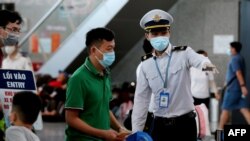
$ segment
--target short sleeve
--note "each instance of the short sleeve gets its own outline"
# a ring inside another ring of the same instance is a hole
[[[21,130],[13,128],[10,128],[6,130],[6,141],[26,141],[26,139],[25,135]]]
[[[82,84],[84,82],[80,82],[82,81],[81,77],[80,77],[76,75],[75,75],[71,77],[67,85],[66,99],[65,106],[66,109],[78,109],[83,110],[84,108],[84,98],[86,94],[85,93],[83,89]]]
[[[211,63],[211,62],[208,57],[206,57],[203,55],[197,53],[190,47],[188,47],[185,52],[186,54],[187,59],[186,59],[188,64],[187,65],[187,66],[196,68],[200,70],[202,70],[202,68],[205,62],[206,63]]]
[[[239,70],[241,70],[240,63],[240,58],[236,57],[235,56],[232,60],[232,68],[233,72],[235,72]]]

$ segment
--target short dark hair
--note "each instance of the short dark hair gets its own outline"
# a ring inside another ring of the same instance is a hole
[[[28,124],[33,124],[36,120],[38,116],[41,109],[41,101],[39,97],[39,96],[32,92],[28,91],[21,91],[23,92],[18,92],[14,95],[12,103],[12,110],[17,112],[17,113],[19,116],[21,121]]]
[[[199,54],[207,54],[207,52],[203,50],[197,50],[196,52]]]
[[[235,41],[233,42],[232,43],[231,41],[230,46],[235,49],[238,54],[241,50],[242,46],[243,45],[239,42]]]
[[[5,28],[8,23],[16,23],[14,22],[18,21],[17,24],[21,24],[23,21],[19,13],[15,11],[4,10],[0,10],[0,16],[1,18],[0,22],[0,26]]]
[[[96,28],[91,30],[87,33],[86,37],[86,41],[85,43],[87,47],[87,48],[89,52],[90,47],[94,44],[98,45],[98,44],[102,43],[103,40],[110,41],[112,41],[113,40],[115,36],[112,30],[111,30],[107,28]]]
[[[146,54],[148,54],[152,52],[153,50],[153,48],[150,42],[145,38],[143,42],[143,49]]]

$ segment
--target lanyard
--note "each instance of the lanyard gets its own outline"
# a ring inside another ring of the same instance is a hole
[[[164,80],[161,74],[158,64],[155,57],[154,61],[155,59],[155,63],[158,73],[160,76],[164,85],[164,88],[167,88],[168,72],[169,68],[171,59],[172,57],[172,53],[171,51],[169,58],[166,70],[166,72],[165,83]]]

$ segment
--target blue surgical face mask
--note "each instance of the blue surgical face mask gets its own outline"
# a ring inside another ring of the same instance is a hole
[[[17,44],[19,39],[19,35],[14,34],[12,33],[8,33],[8,34],[7,38],[3,39],[3,44],[6,46],[12,46]]]
[[[112,64],[115,60],[115,52],[114,51],[110,52],[108,52],[104,53],[97,48],[96,48],[102,55],[103,53],[103,59],[101,60],[96,57],[100,64],[105,68],[106,68],[112,65]]]
[[[232,54],[230,49],[229,47],[226,51],[226,54],[229,56],[233,55]]]
[[[154,49],[158,51],[162,51],[168,47],[169,43],[169,37],[163,36],[159,36],[157,37],[152,38],[151,37],[150,42]]]

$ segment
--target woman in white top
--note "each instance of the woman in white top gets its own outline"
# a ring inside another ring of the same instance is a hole
[[[33,71],[32,64],[30,58],[26,57],[25,57],[19,52],[19,48],[16,44],[16,46],[7,46],[3,49],[5,49],[5,53],[7,54],[7,57],[5,57],[2,63],[2,69],[7,69],[24,70],[29,70]]]
[[[214,82],[214,77],[212,72],[202,71],[195,68],[191,68],[190,70],[191,80],[191,90],[194,100],[194,104],[196,105],[200,105],[198,104],[204,103],[207,107],[209,110],[210,97],[210,93],[214,93],[217,99],[218,97],[218,92],[215,81]],[[196,52],[207,57],[207,52],[204,51],[204,50],[200,50]]]

